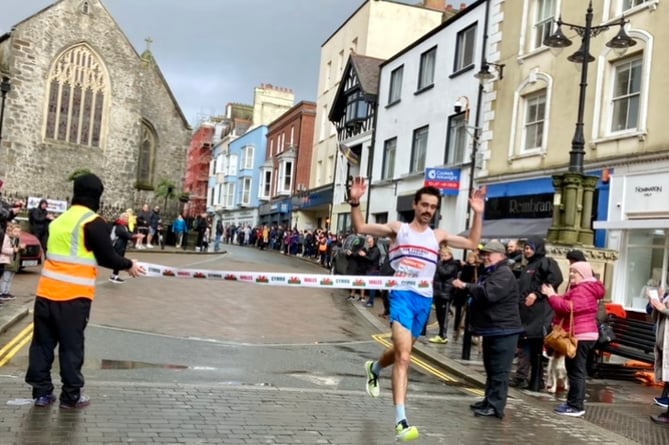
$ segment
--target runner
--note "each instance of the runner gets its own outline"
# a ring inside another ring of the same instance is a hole
[[[452,235],[441,229],[431,230],[430,223],[440,205],[440,191],[433,187],[423,187],[416,192],[413,205],[415,219],[410,223],[393,222],[386,224],[366,224],[359,207],[361,198],[366,192],[365,178],[355,178],[350,191],[351,219],[356,233],[392,238],[389,254],[391,263],[397,277],[411,277],[433,281],[441,243],[445,243],[451,248],[476,249],[480,240],[485,197],[485,189],[474,191],[469,201],[474,214],[473,224],[468,238]],[[379,395],[379,376],[382,369],[394,364],[392,372],[392,387],[396,416],[396,440],[404,442],[417,439],[419,435],[418,429],[408,423],[405,411],[405,403],[408,381],[408,371],[412,347],[422,330],[430,313],[432,302],[432,288],[401,286],[391,290],[390,303],[390,318],[393,346],[385,351],[377,361],[369,361],[365,363],[365,371],[367,375],[367,391],[373,398]]]

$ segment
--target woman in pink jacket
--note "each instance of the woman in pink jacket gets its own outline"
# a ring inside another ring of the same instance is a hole
[[[570,287],[564,295],[558,295],[551,285],[544,285],[541,292],[549,298],[549,303],[555,312],[555,320],[562,320],[562,327],[568,332],[570,328],[570,313],[573,306],[573,332],[578,341],[577,351],[574,358],[565,357],[565,362],[569,383],[569,389],[566,402],[555,408],[554,413],[574,417],[582,417],[585,413],[584,404],[585,400],[587,371],[586,366],[587,359],[598,338],[597,314],[599,302],[605,295],[605,289],[602,283],[593,277],[592,269],[589,263],[582,261],[571,264],[569,269]]]

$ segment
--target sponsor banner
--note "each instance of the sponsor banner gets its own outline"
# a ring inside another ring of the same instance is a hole
[[[296,273],[277,273],[196,269],[175,268],[156,264],[139,262],[146,271],[146,277],[187,278],[211,280],[236,281],[263,285],[323,288],[344,288],[384,289],[403,288],[429,289],[433,286],[431,280],[409,279],[402,277],[370,276],[350,276]]]

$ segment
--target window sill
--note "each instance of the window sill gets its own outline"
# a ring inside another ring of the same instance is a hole
[[[422,171],[412,172],[401,174],[400,177],[402,179],[413,179],[421,177],[424,177],[425,174],[424,169]]]
[[[550,48],[542,45],[541,47],[533,49],[526,53],[522,54],[517,57],[517,59],[520,64],[524,63],[525,60],[546,52],[550,52]]]
[[[546,151],[542,149],[533,149],[535,150],[515,154],[507,158],[508,163],[512,163],[515,160],[526,159],[536,157],[545,157]]]
[[[656,11],[660,0],[652,0],[638,5],[613,15],[605,22],[601,25],[609,25],[611,26],[619,24],[621,17],[629,18],[629,16],[633,15],[647,9],[651,11]]]
[[[645,141],[647,134],[647,130],[634,130],[632,131],[622,132],[611,134],[598,138],[592,140],[589,144],[590,149],[595,150],[599,144],[605,144],[611,142],[620,141],[620,140],[636,138],[640,141]]]
[[[449,75],[449,79],[451,79],[459,76],[474,69],[476,65],[472,64],[466,66],[462,68],[461,68]]]
[[[432,84],[425,86],[419,89],[414,92],[414,95],[418,95],[435,87],[433,82]]]
[[[401,101],[401,99],[398,99],[392,102],[390,102],[384,107],[387,109],[392,107],[400,103]]]

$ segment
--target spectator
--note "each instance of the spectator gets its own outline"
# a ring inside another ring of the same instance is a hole
[[[448,318],[450,306],[454,293],[453,280],[457,278],[460,270],[460,266],[458,261],[454,259],[451,250],[446,246],[442,246],[440,250],[440,261],[437,267],[433,282],[433,300],[437,321],[439,326],[439,330],[437,335],[429,339],[430,343],[445,344],[448,342]]]
[[[172,231],[175,235],[176,239],[176,248],[181,248],[183,242],[184,236],[187,232],[187,225],[182,215],[178,215],[174,221],[172,225]]]
[[[654,398],[655,404],[666,409],[666,411],[657,415],[651,416],[651,420],[656,423],[669,425],[669,360],[667,360],[667,348],[669,348],[669,293],[665,293],[664,289],[659,289],[657,297],[649,295],[649,304],[651,311],[651,316],[656,325],[655,356],[654,368],[655,374],[655,381],[660,382],[664,382],[663,390],[661,396]]]
[[[21,228],[17,225],[12,224],[8,226],[2,242],[2,248],[0,254],[0,265],[3,270],[0,274],[1,275],[0,288],[0,301],[16,299],[10,292],[13,279],[20,266],[20,256],[22,251],[24,251],[26,246],[20,242]]]
[[[503,418],[508,392],[509,376],[519,335],[522,331],[518,302],[519,298],[518,284],[506,260],[506,250],[503,244],[497,241],[491,241],[481,248],[480,252],[485,270],[477,283],[467,283],[459,279],[453,280],[453,286],[460,289],[468,290],[472,298],[470,320],[473,334],[482,336],[483,358],[486,378],[484,399],[470,406],[476,416]]]
[[[543,378],[544,374],[543,351],[544,337],[550,331],[554,313],[546,297],[542,292],[542,284],[550,284],[555,290],[561,285],[563,278],[557,263],[551,258],[546,257],[544,241],[538,237],[530,237],[524,247],[524,255],[527,263],[518,280],[519,290],[521,294],[520,312],[524,330],[519,343],[518,361],[515,379],[510,385],[537,392],[545,388]]]
[[[111,234],[112,244],[116,253],[120,256],[124,258],[128,243],[132,241],[133,236],[128,229],[128,223],[129,215],[126,213],[122,213],[114,223]],[[121,284],[125,282],[119,275],[120,269],[117,268],[112,271],[109,281],[116,284]]]
[[[358,261],[359,259],[360,265],[359,274],[364,275],[370,275],[374,276],[379,274],[379,270],[381,253],[377,245],[376,239],[372,236],[367,236],[366,241],[366,245],[359,252]],[[368,307],[373,307],[374,300],[377,290],[374,289],[369,291],[369,295],[365,305]]]
[[[158,227],[161,222],[160,211],[159,206],[155,206],[152,212],[150,213],[148,221],[148,227],[147,248],[153,248],[152,242],[154,238],[158,235]]]
[[[507,251],[508,263],[515,275],[517,279],[522,271],[523,265],[523,252],[519,245],[519,241],[517,239],[513,239],[508,242],[507,247]]]
[[[43,250],[46,254],[47,239],[48,235],[48,226],[54,216],[47,211],[48,203],[46,199],[41,199],[37,207],[33,208],[29,211],[29,220],[31,233],[35,235],[39,240]]]
[[[137,244],[138,248],[142,248],[138,246],[143,246],[142,241],[147,238],[147,248],[148,246],[149,223],[151,216],[151,212],[149,208],[149,205],[145,203],[142,208],[137,214],[137,230],[139,234],[144,236],[140,239],[139,239]]]
[[[350,248],[344,252],[347,258],[346,269],[346,275],[353,276],[361,274],[361,263],[359,256],[364,246],[362,237],[355,237]],[[351,288],[349,291],[348,301],[352,301],[356,300],[356,293],[358,300],[362,301],[362,290],[358,288]]]
[[[573,358],[565,357],[565,363],[569,384],[569,389],[566,402],[553,409],[556,414],[574,417],[582,417],[585,413],[584,405],[586,393],[587,360],[598,338],[599,332],[597,321],[598,304],[605,294],[605,289],[602,283],[593,277],[591,266],[586,262],[580,261],[571,264],[569,271],[570,287],[564,295],[558,296],[553,286],[549,284],[543,284],[541,290],[542,294],[548,296],[548,301],[555,313],[555,319],[568,333],[571,327],[570,320],[573,312],[573,332],[578,341],[576,354]]]
[[[224,233],[224,229],[223,224],[221,218],[218,218],[216,224],[215,232],[214,251],[218,252],[220,250],[221,238],[223,237]]]
[[[456,342],[460,339],[466,318],[466,303],[468,296],[468,292],[456,288],[454,294],[452,303],[455,307],[454,328],[454,338]],[[477,252],[472,251],[468,253],[465,264],[461,268],[460,273],[458,278],[465,283],[476,283],[484,271],[484,266],[482,265]]]

